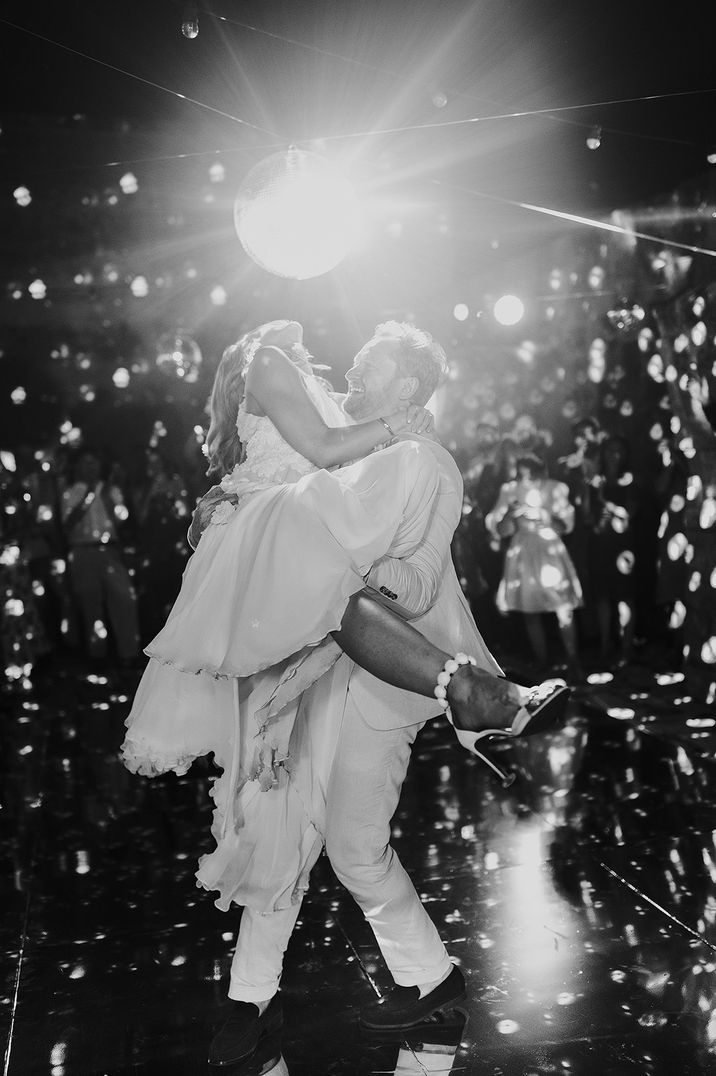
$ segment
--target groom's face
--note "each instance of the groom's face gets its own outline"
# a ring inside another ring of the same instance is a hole
[[[393,413],[406,405],[408,401],[403,396],[404,379],[400,373],[394,357],[397,343],[388,337],[378,337],[370,340],[357,354],[351,367],[345,375],[348,383],[348,393],[343,403],[343,410],[357,421],[368,421],[379,416]]]

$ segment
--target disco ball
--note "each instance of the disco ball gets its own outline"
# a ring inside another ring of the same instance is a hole
[[[329,161],[313,153],[292,147],[260,161],[247,175],[235,200],[234,219],[237,234],[245,251],[255,263],[274,275],[292,279],[307,279],[324,274],[339,264],[354,245],[358,234],[358,202],[352,186]]]
[[[159,370],[171,379],[182,380],[188,383],[193,383],[197,380],[202,360],[201,350],[195,340],[190,335],[176,332],[163,334],[157,342],[156,364]]]

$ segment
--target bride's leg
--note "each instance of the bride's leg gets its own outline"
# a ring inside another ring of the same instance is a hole
[[[439,673],[448,659],[454,656],[437,648],[411,625],[360,591],[350,599],[339,629],[331,634],[347,655],[364,669],[387,683],[432,698]],[[470,665],[462,666],[453,676],[448,687],[448,701],[461,726],[476,731],[488,727],[506,728],[510,726],[528,692],[514,683]]]

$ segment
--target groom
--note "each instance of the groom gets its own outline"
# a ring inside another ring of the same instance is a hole
[[[384,998],[361,1009],[360,1026],[374,1030],[401,1030],[457,1005],[466,995],[463,974],[452,964],[439,934],[390,843],[390,821],[396,810],[415,738],[425,722],[442,712],[436,701],[388,685],[366,672],[344,653],[326,674],[302,694],[291,744],[291,779],[310,812],[317,836],[307,867],[314,865],[323,843],[335,873],[362,909],[396,985]],[[462,510],[462,477],[451,455],[434,439],[422,439],[439,462],[440,482],[419,547],[405,559],[382,557],[364,578],[370,595],[399,612],[434,643],[451,653],[465,651],[491,672],[501,672],[479,637],[453,568],[449,546]],[[232,965],[229,992],[231,1011],[211,1043],[209,1064],[223,1066],[249,1059],[262,1036],[282,1025],[282,1003],[278,989],[286,947],[298,917],[308,877],[306,871],[296,881],[291,904],[267,912],[244,907]],[[347,372],[348,393],[336,396],[335,425],[369,421],[412,404],[426,405],[448,368],[443,350],[429,335],[410,325],[392,322],[379,326]]]

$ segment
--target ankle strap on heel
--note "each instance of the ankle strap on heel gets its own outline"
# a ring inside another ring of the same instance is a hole
[[[447,660],[437,678],[436,685],[433,692],[439,705],[445,712],[449,714],[450,707],[447,699],[447,689],[452,677],[458,670],[462,666],[469,664],[475,666],[477,665],[475,658],[459,651],[454,657]]]

